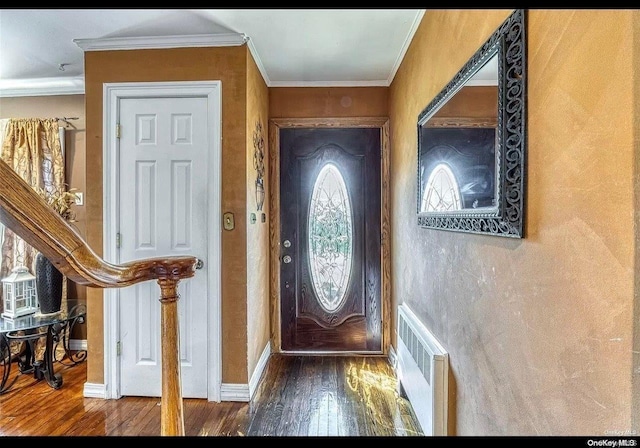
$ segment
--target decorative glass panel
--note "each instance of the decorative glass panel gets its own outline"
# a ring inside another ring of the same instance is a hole
[[[446,164],[438,164],[430,174],[424,191],[421,212],[434,212],[460,210],[461,206],[460,190],[454,174]]]
[[[344,180],[338,168],[333,164],[327,164],[321,169],[313,188],[309,213],[309,230],[308,234],[309,260],[313,287],[320,304],[325,310],[332,312],[340,308],[345,299],[352,266],[353,240],[353,229],[351,205]]]

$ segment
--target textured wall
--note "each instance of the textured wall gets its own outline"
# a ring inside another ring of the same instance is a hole
[[[391,86],[390,103],[392,162],[392,271],[394,304],[407,302],[450,353],[453,386],[450,430],[459,435],[602,435],[609,430],[629,430],[631,426],[632,329],[635,242],[634,227],[633,32],[634,10],[530,10],[528,17],[528,135],[526,237],[521,240],[420,229],[416,224],[416,117],[512,10],[428,10]]]
[[[222,210],[233,212],[235,216],[235,230],[222,232],[222,324],[223,342],[222,350],[223,364],[222,381],[226,383],[247,383],[246,300],[247,283],[246,274],[246,227],[245,220],[246,198],[246,184],[244,176],[237,176],[246,170],[246,78],[247,48],[243,47],[187,48],[163,50],[98,51],[85,53],[85,83],[87,134],[87,188],[86,201],[88,242],[97,253],[102,254],[102,200],[103,100],[103,83],[130,82],[222,80],[222,90]],[[103,327],[102,290],[88,290],[89,350],[87,373],[89,383],[103,383]]]
[[[345,117],[386,117],[388,113],[388,88],[384,87],[328,87],[290,88],[281,87],[269,89],[269,118],[322,118]]]
[[[253,373],[262,352],[269,341],[270,331],[269,298],[269,219],[268,180],[269,168],[268,145],[268,89],[250,53],[247,51],[247,103],[246,182],[247,256],[247,348],[249,380]],[[257,172],[254,168],[254,144],[253,139],[257,122],[261,125],[262,131],[264,158],[264,174],[265,198],[262,211],[258,212],[256,207],[255,184]],[[251,224],[249,218],[250,213],[256,213],[256,224]],[[265,223],[261,222],[261,213],[266,215]]]

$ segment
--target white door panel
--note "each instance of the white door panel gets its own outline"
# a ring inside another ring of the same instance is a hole
[[[120,100],[119,201],[119,231],[121,235],[120,262],[146,258],[182,255],[196,256],[207,264],[207,194],[209,137],[207,127],[207,98],[128,98]],[[161,396],[160,290],[156,282],[147,282],[120,290],[121,395]],[[207,339],[208,291],[206,273],[205,268],[190,279],[182,280],[179,285],[180,299],[178,303],[182,384],[182,393],[184,398],[207,398]]]

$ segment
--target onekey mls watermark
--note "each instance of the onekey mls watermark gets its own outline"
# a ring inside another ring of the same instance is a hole
[[[638,444],[638,439],[631,437],[627,438],[623,437],[612,437],[608,438],[591,438],[586,440],[586,446],[591,447],[606,447],[610,448],[631,447],[636,447]]]
[[[625,430],[606,430],[604,433],[605,436],[610,436],[625,437],[629,436],[634,437],[639,435],[637,430],[631,429],[627,429]]]

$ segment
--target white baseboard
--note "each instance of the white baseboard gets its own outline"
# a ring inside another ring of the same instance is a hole
[[[221,383],[221,401],[247,402],[251,401],[250,400],[249,384]]]
[[[270,347],[270,343],[267,343],[262,353],[250,380],[249,384],[222,383],[221,388],[221,401],[249,402],[255,393],[265,370],[271,353]],[[90,383],[85,383],[84,386],[83,396],[89,398],[101,398],[106,399],[106,388],[104,384]],[[70,340],[70,349],[75,350],[87,350],[86,340]]]
[[[83,396],[87,398],[99,398],[106,399],[106,388],[104,384],[92,383],[84,383]],[[69,349],[74,351],[87,350],[87,339],[69,339]]]
[[[396,370],[397,368],[398,357],[395,349],[391,344],[389,347],[389,353],[388,355],[389,361],[393,369]]]
[[[268,362],[271,353],[270,348],[270,342],[267,343],[263,351],[251,377],[249,383],[249,395],[250,399],[253,397],[258,387],[263,374]]]
[[[106,399],[107,397],[105,384],[91,383],[84,383],[83,396],[86,398],[99,398]]]
[[[87,340],[85,339],[81,340],[77,339],[70,339],[69,342],[69,347],[70,349],[75,351],[82,350],[87,350]]]

